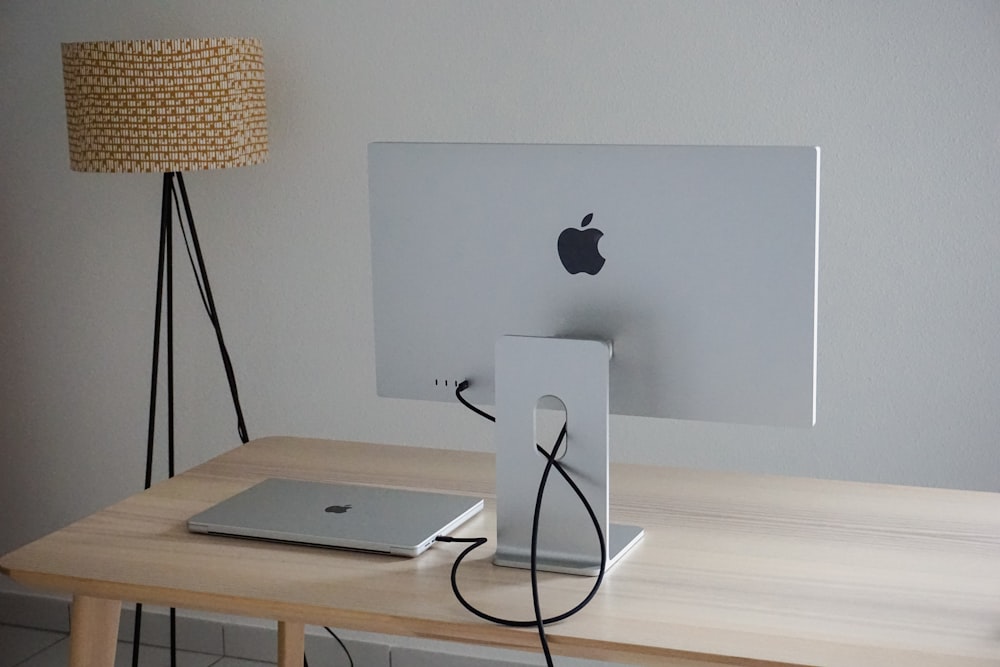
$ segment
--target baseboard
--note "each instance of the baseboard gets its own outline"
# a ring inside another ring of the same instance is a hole
[[[525,667],[539,664],[539,656],[531,653],[447,642],[397,637],[355,631],[335,630],[346,646],[356,667]],[[206,653],[260,662],[276,662],[277,631],[275,623],[270,621],[179,609],[176,613],[176,640],[178,650]],[[20,626],[59,632],[69,632],[70,597],[29,592],[0,590],[0,624]],[[347,667],[350,663],[339,643],[321,627],[307,626],[306,651],[311,667]],[[169,609],[143,606],[140,643],[147,645],[169,647]],[[119,640],[132,642],[135,616],[134,605],[124,604],[119,629]],[[559,667],[594,667],[608,664],[587,660],[559,658]]]
[[[65,633],[69,632],[70,610],[70,598],[66,596],[48,595],[15,591],[0,590],[0,624],[18,626]]]

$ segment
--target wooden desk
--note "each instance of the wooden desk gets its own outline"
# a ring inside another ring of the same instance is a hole
[[[646,526],[647,537],[610,573],[598,597],[580,615],[549,629],[554,653],[639,664],[696,667],[729,665],[930,666],[946,667],[1000,665],[1000,494],[993,494],[618,465],[613,469],[613,520]],[[437,545],[418,559],[402,559],[188,534],[185,519],[268,476],[352,482],[492,495],[494,458],[488,454],[270,437],[247,444],[2,557],[0,570],[25,585],[73,593],[71,665],[112,665],[121,599],[279,620],[280,665],[299,667],[305,623],[538,651],[535,632],[494,626],[470,616],[452,597],[448,571],[462,545]],[[459,579],[470,600],[496,614],[531,618],[527,573],[491,566],[489,544],[464,565]],[[542,599],[547,614],[574,604],[590,584],[590,579],[543,574]],[[486,510],[455,534],[494,536],[494,506],[488,500]]]

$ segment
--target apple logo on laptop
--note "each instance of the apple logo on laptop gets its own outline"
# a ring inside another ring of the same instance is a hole
[[[601,270],[605,262],[605,258],[599,253],[598,244],[603,235],[602,231],[596,228],[587,228],[593,219],[593,213],[589,213],[581,220],[580,229],[572,227],[564,229],[559,236],[557,242],[558,254],[563,265],[570,274],[584,273],[595,275]]]
[[[342,514],[346,512],[352,508],[352,505],[348,504],[346,505],[332,505],[326,508],[325,512],[329,513]]]

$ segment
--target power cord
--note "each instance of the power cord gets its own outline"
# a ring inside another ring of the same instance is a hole
[[[214,301],[204,261],[182,175],[176,172],[176,185],[171,181],[170,194],[177,217],[185,248],[203,306],[216,335],[236,415],[238,436],[243,444],[249,443],[249,438],[240,402],[235,374],[229,353],[224,340],[219,316]],[[350,667],[354,666],[353,658],[342,640],[328,627],[324,626],[325,630],[337,641],[348,659]],[[176,643],[171,637],[171,666],[176,664]],[[137,663],[138,653],[135,649],[133,655],[133,665]],[[307,658],[304,654],[303,661],[304,667],[309,667]],[[178,198],[178,187],[181,194]],[[172,617],[175,610],[171,609]]]
[[[236,415],[238,435],[242,444],[249,442],[232,362],[224,340],[220,319],[216,309],[182,174],[178,171],[164,174],[164,189],[161,213],[163,221],[170,215],[172,225],[173,210],[176,210],[178,223],[201,300],[215,332]],[[135,610],[135,618],[133,632],[132,667],[138,667],[139,659],[142,613],[142,603],[137,603]],[[176,608],[170,607],[170,666],[175,667],[177,663],[176,638]],[[147,489],[151,486],[153,439],[153,425],[151,420],[147,452],[145,485]],[[169,476],[173,478],[174,470],[172,398],[169,404],[171,431],[168,459]],[[158,294],[157,308],[156,341],[159,335],[160,303]],[[161,231],[161,242],[170,236],[162,236],[167,233],[165,226]],[[153,384],[156,380],[156,364],[154,359]],[[168,328],[172,316],[168,311]],[[166,189],[169,182],[169,198]]]
[[[344,643],[339,636],[335,633],[328,627],[324,626],[324,628],[336,641],[340,646],[344,653],[348,659],[349,663],[349,667],[354,667],[353,659],[349,651]]]
[[[326,631],[335,639],[343,651],[349,662],[349,667],[354,667],[353,657],[340,637],[329,627],[323,626]],[[307,658],[304,653],[303,658],[303,663],[304,667],[310,667]]]
[[[177,180],[175,187],[179,188],[185,216],[181,216],[181,203],[178,199],[177,190],[171,182],[171,193],[187,253],[203,305],[215,332],[236,415],[238,436],[243,444],[250,442],[240,402],[234,368],[224,340],[219,316],[214,301],[200,245],[194,224],[190,205],[181,172],[176,172]]]
[[[469,553],[487,542],[487,538],[457,538],[445,536],[437,537],[438,541],[471,544],[456,558],[451,571],[451,585],[456,598],[466,609],[478,617],[497,624],[512,627],[537,627],[541,645],[548,667],[553,667],[553,662],[545,631],[545,625],[562,621],[577,613],[591,601],[600,587],[606,572],[607,546],[600,523],[591,505],[579,487],[557,459],[559,450],[566,437],[567,424],[565,422],[550,453],[536,443],[536,448],[547,459],[539,485],[533,514],[530,561],[533,606],[535,618],[529,621],[506,619],[489,614],[476,608],[464,598],[457,585],[457,573],[461,563]],[[600,549],[600,569],[592,589],[578,605],[566,612],[550,618],[542,618],[537,577],[537,554],[539,521],[544,492],[552,468],[557,470],[581,501],[588,513],[597,533]],[[455,394],[460,403],[480,416],[492,422],[496,422],[496,418],[468,402],[462,394],[469,386],[468,380],[464,380],[456,387]]]

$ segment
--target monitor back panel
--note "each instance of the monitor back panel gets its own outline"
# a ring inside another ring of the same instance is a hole
[[[452,401],[455,381],[470,380],[469,400],[493,403],[494,341],[504,334],[596,338],[612,342],[611,409],[613,413],[726,422],[809,426],[815,420],[819,149],[814,147],[750,147],[377,143],[368,145],[377,390],[380,396]],[[567,230],[599,229],[598,249],[605,262],[598,273],[571,273],[560,258],[559,237]]]

